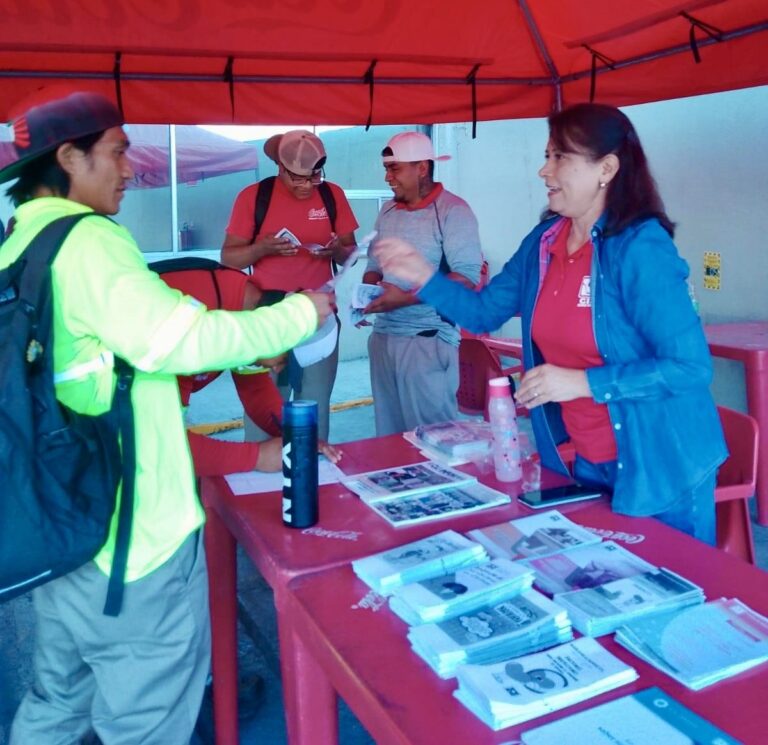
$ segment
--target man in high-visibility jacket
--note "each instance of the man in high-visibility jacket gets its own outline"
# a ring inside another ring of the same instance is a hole
[[[11,732],[12,745],[76,742],[93,728],[103,743],[187,744],[194,726],[208,672],[210,641],[205,560],[200,530],[205,518],[196,493],[176,379],[178,374],[249,364],[257,358],[274,356],[308,338],[330,312],[331,296],[318,293],[297,294],[272,307],[243,313],[208,312],[202,304],[169,287],[146,266],[143,256],[127,230],[100,216],[78,221],[52,264],[54,363],[57,398],[75,411],[94,415],[109,410],[114,390],[114,354],[125,359],[136,368],[132,394],[136,447],[135,506],[122,610],[117,618],[103,615],[103,602],[114,551],[115,520],[104,548],[84,567],[34,590],[37,631],[34,685],[20,704]],[[58,217],[84,212],[116,214],[131,172],[122,115],[108,99],[92,93],[76,93],[27,102],[12,122],[18,159],[0,171],[0,183],[19,178],[7,191],[17,205],[14,231],[0,249],[0,268],[13,262],[42,228]]]

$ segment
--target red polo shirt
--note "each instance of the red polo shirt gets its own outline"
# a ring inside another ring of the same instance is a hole
[[[569,257],[567,253],[567,240],[571,226],[565,225],[549,249],[551,257],[534,313],[532,335],[546,362],[561,367],[581,370],[603,365],[603,361],[597,349],[592,322],[591,267],[593,247],[590,240]],[[616,444],[606,404],[598,404],[589,396],[561,403],[563,420],[577,453],[591,462],[598,463],[614,460],[616,456]]]

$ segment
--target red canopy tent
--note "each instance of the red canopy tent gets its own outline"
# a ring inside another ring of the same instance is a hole
[[[7,107],[39,85],[64,79],[114,95],[121,102],[127,119],[134,122],[217,123],[428,123],[547,115],[556,106],[589,99],[625,105],[768,83],[768,3],[764,0],[499,0],[383,0],[288,3],[233,0],[132,0],[123,3],[110,0],[20,0],[5,4],[0,32],[0,115],[7,119]]]

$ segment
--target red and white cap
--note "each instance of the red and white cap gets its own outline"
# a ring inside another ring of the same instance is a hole
[[[415,162],[428,160],[435,161],[442,161],[449,160],[451,156],[447,155],[439,156],[435,155],[431,139],[423,133],[414,131],[400,132],[391,138],[382,152],[383,163],[408,162]]]

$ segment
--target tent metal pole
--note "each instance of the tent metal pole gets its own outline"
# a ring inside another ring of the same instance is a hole
[[[361,76],[287,76],[250,74],[233,76],[234,83],[273,84],[298,84],[359,85]],[[85,80],[113,80],[113,71],[81,71],[28,70],[0,70],[0,79],[38,79]],[[198,82],[222,83],[221,73],[200,74],[186,73],[139,73],[122,71],[121,81]],[[445,85],[466,86],[466,77],[397,77],[377,76],[376,85]],[[477,86],[553,86],[552,77],[483,77],[476,80]],[[659,59],[681,53],[690,54],[690,46],[687,41],[681,44],[623,60],[618,60],[613,63],[614,70]],[[716,43],[733,40],[756,33],[768,31],[768,19],[743,28],[722,33],[720,40],[709,38],[698,41],[699,48],[705,48]],[[556,78],[558,85],[591,76],[591,68]],[[603,68],[597,70],[597,74],[604,74],[612,70]],[[0,52],[4,47],[0,43]]]
[[[528,5],[527,0],[518,0],[519,5],[526,23],[529,32],[542,57],[551,77],[551,84],[554,96],[554,111],[561,111],[563,104],[562,87],[560,81],[560,77],[557,68],[545,43]]]
[[[170,171],[169,176],[171,208],[172,253],[177,254],[180,250],[178,208],[178,194],[177,190],[178,182],[177,175],[176,126],[172,123],[169,127],[169,167]]]
[[[691,47],[687,40],[685,43],[653,52],[622,60],[612,61],[611,68],[601,68],[596,71],[598,75],[634,65],[643,63],[682,53],[690,54]],[[768,20],[745,28],[723,33],[720,39],[706,38],[697,42],[699,49],[724,41],[732,40],[756,33],[768,31]],[[591,69],[566,75],[561,78],[561,82],[570,82],[591,76]]]

